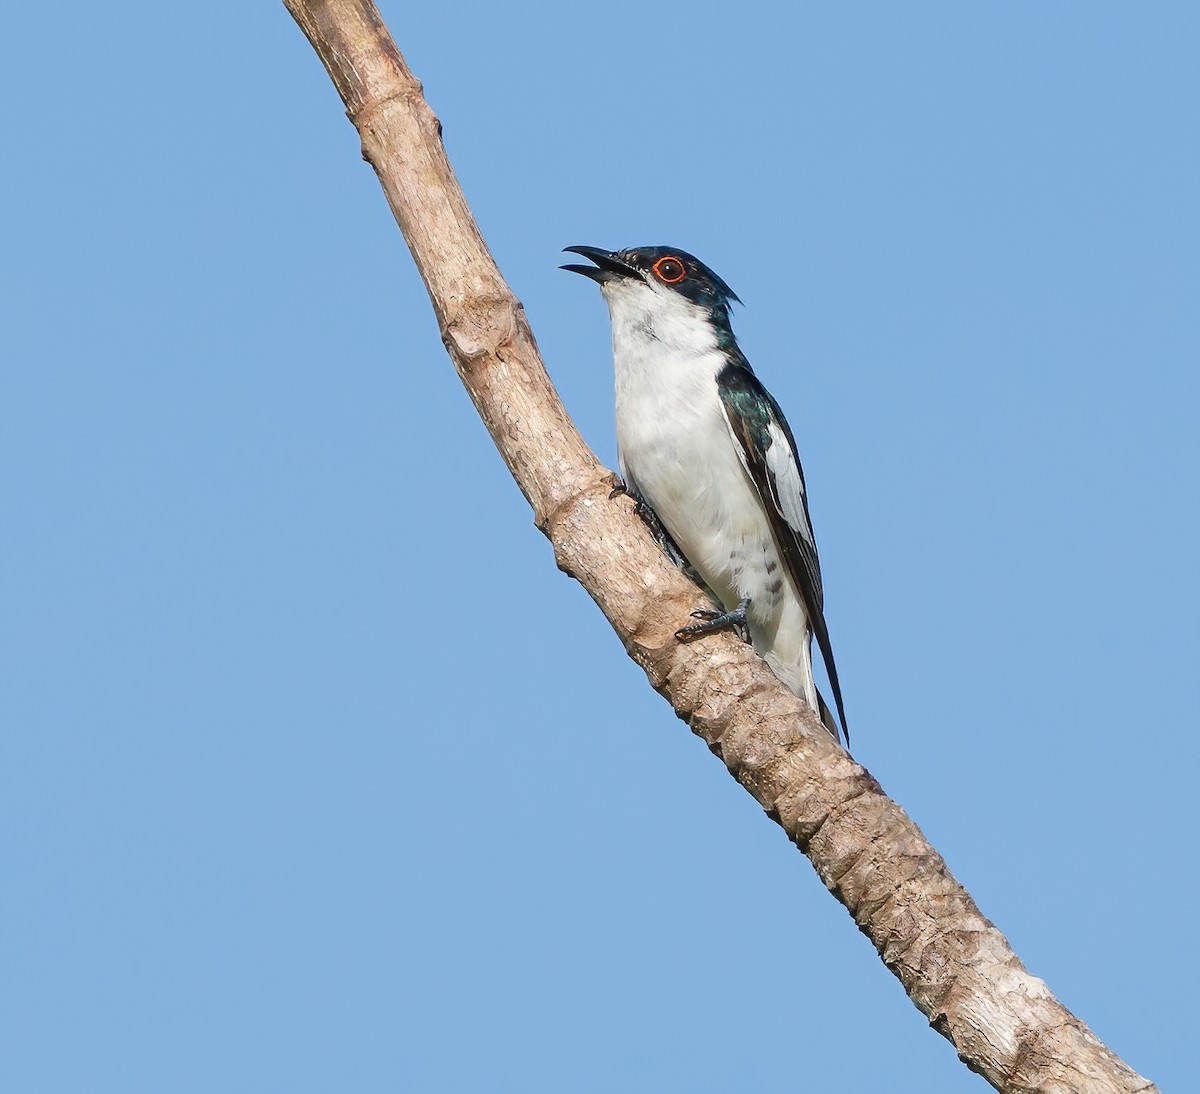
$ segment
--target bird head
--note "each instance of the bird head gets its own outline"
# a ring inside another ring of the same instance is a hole
[[[611,252],[596,247],[577,245],[564,250],[590,259],[595,265],[567,264],[562,269],[584,275],[599,284],[611,307],[624,300],[654,311],[654,297],[659,298],[660,305],[667,306],[672,302],[685,302],[700,312],[719,329],[729,330],[729,304],[741,302],[727,284],[707,266],[688,252],[668,246],[646,246]]]

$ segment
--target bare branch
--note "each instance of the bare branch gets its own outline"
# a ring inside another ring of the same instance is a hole
[[[449,355],[494,440],[534,512],[537,525],[551,540],[559,567],[583,584],[656,688],[806,855],[934,1028],[952,1042],[965,1064],[1003,1092],[1110,1094],[1155,1091],[1055,999],[1043,981],[1030,974],[900,807],[889,799],[872,776],[837,745],[817,720],[749,647],[730,635],[685,646],[672,637],[681,619],[704,602],[693,585],[666,561],[625,497],[610,499],[612,478],[578,435],[548,376],[521,306],[504,281],[479,232],[445,154],[438,120],[369,0],[284,0],[332,78],[426,284]]]

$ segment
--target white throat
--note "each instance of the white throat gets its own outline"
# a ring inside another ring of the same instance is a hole
[[[718,349],[716,333],[706,310],[673,291],[656,287],[644,281],[624,278],[604,283],[601,288],[609,307],[612,323],[614,354],[617,359],[628,355],[642,356],[651,346],[656,357],[698,358],[716,355]]]

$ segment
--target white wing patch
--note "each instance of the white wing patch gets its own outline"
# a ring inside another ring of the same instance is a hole
[[[788,525],[815,550],[815,538],[806,511],[804,485],[795,456],[785,433],[776,423],[772,422],[767,429],[770,443],[765,453],[765,462],[774,482],[777,503]]]

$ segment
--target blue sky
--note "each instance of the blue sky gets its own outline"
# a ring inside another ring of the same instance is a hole
[[[788,1087],[929,1094],[986,1089],[936,1036],[802,858],[646,684],[584,592],[561,574],[448,364],[421,283],[324,71],[280,4],[100,8],[68,1],[9,15],[0,409],[3,907],[3,1087],[19,1092],[724,1091]],[[1192,800],[1196,729],[1200,209],[1195,4],[1059,4],[385,5],[382,11],[444,124],[449,152],[491,247],[527,310],[561,396],[602,459],[615,461],[607,315],[592,285],[556,271],[564,244],[678,244],[706,259],[746,301],[734,320],[748,357],[789,414],[805,463],[856,754],[913,816],[1027,964],[1116,1051],[1165,1090],[1195,1087]]]

